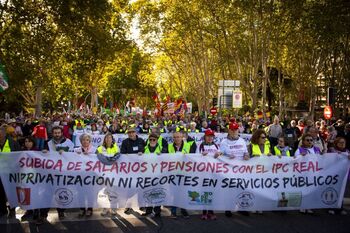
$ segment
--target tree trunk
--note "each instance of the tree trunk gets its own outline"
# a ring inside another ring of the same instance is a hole
[[[91,109],[95,108],[93,107],[97,108],[98,106],[98,98],[97,91],[97,87],[92,87],[91,92]]]
[[[314,86],[311,86],[310,100],[309,107],[310,105],[309,110],[309,114],[312,121],[314,118],[315,102]]]
[[[38,86],[37,88],[36,86],[36,90],[35,107],[35,115],[36,117],[40,117],[42,112],[42,86]]]
[[[279,118],[280,120],[284,120],[283,108],[284,106],[283,107],[284,98],[283,87],[284,81],[281,76],[280,66],[279,68],[278,66],[278,77],[279,93]]]

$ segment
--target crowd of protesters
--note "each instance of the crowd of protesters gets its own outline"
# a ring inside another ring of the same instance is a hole
[[[206,118],[191,114],[182,117],[173,115],[159,117],[138,115],[132,116],[115,116],[92,114],[70,114],[64,113],[38,118],[27,116],[7,116],[0,120],[0,152],[7,152],[25,150],[69,152],[75,152],[79,154],[97,154],[100,160],[108,164],[117,160],[121,154],[129,154],[172,153],[181,152],[186,154],[191,153],[200,153],[204,156],[212,156],[216,158],[220,156],[226,156],[232,159],[247,160],[255,156],[304,156],[308,154],[323,154],[329,152],[338,153],[349,157],[350,143],[350,123],[340,120],[329,122],[323,120],[315,121],[305,118],[280,122],[277,116],[271,121],[258,120],[250,117],[210,117]],[[39,223],[43,223],[47,216],[49,209],[28,210],[22,217],[22,221],[33,217]],[[0,215],[15,216],[15,209],[7,207],[6,198],[2,183],[0,181]],[[145,216],[153,214],[156,218],[161,215],[161,206],[142,208]],[[199,146],[187,133],[200,133],[204,133],[204,140]],[[104,135],[103,144],[95,148],[92,144],[92,135]],[[227,133],[227,137],[219,145],[215,145],[214,138],[216,133]],[[120,148],[114,140],[113,134],[128,134],[127,138],[123,140]],[[203,210],[202,220],[216,219],[215,213],[210,210]],[[93,212],[93,208],[82,208],[78,217],[90,217]],[[173,133],[173,143],[169,143],[160,135],[164,133]],[[108,216],[116,214],[116,209],[103,209],[101,215]],[[243,133],[252,135],[250,143],[246,143],[239,135]],[[339,210],[329,210],[329,214],[347,214],[343,208]],[[65,219],[65,213],[64,209],[57,209],[59,219]],[[171,207],[171,218],[177,218],[177,207]],[[180,209],[182,216],[188,219],[189,215],[186,209]],[[147,140],[140,139],[137,134],[149,134]],[[74,147],[74,140],[80,140],[81,147]],[[232,216],[231,210],[227,210],[224,214],[228,217]],[[304,213],[313,213],[313,210],[299,210]],[[124,213],[129,214],[134,210],[127,208]],[[79,133],[80,137],[75,139],[75,133]],[[249,216],[248,212],[241,213]]]

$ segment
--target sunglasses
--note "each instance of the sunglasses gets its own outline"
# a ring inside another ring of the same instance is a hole
[[[157,139],[152,138],[150,139],[148,140],[150,141],[157,141]]]
[[[266,139],[267,138],[263,136],[259,137],[262,139]]]

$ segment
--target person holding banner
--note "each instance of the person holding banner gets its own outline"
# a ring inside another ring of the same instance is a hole
[[[158,127],[154,127],[151,129],[151,133],[158,135],[158,143],[162,148],[166,148],[166,151],[168,147],[168,143],[167,140],[162,137],[161,134],[161,129]],[[147,140],[146,143],[147,145]]]
[[[285,138],[282,136],[278,138],[278,143],[273,149],[272,154],[278,156],[280,159],[282,156],[286,156],[288,157],[293,156],[292,153],[292,149],[288,146],[285,145]]]
[[[308,154],[322,154],[320,147],[314,146],[314,139],[312,134],[308,133],[307,133],[303,135],[301,139],[301,144],[295,152],[295,157],[300,156],[304,156]]]
[[[96,152],[96,148],[91,144],[92,140],[92,138],[89,134],[83,133],[79,138],[81,145],[80,147],[74,149],[74,152],[81,154],[81,153],[85,155],[93,154]],[[82,217],[86,216],[87,217],[91,217],[93,212],[93,209],[91,208],[81,208],[78,217]]]
[[[102,163],[107,164],[110,162],[112,163],[120,157],[119,148],[113,137],[112,133],[107,133],[104,138],[103,143],[102,145],[97,148],[96,152],[99,159]],[[116,215],[117,213],[117,209],[113,208],[107,209],[108,208],[103,208],[101,215],[105,217],[106,216],[110,214],[112,215]],[[106,189],[105,191],[108,196],[108,190]]]
[[[4,153],[8,153],[14,151],[18,151],[21,149],[20,148],[19,144],[10,137],[6,136],[6,126],[2,125],[0,128],[0,152]],[[8,212],[7,203],[7,199],[5,191],[0,177],[0,217],[4,215],[8,215],[9,218],[15,217],[15,210],[14,208],[10,208],[9,215]]]
[[[63,134],[63,129],[59,126],[54,126],[52,129],[52,134],[53,138],[49,141],[47,143],[45,146],[45,149],[41,152],[46,153],[49,151],[55,151],[59,152],[60,155],[64,152],[73,152],[74,150],[74,144],[71,140],[64,137]],[[42,219],[43,220],[48,217],[49,208],[45,208],[40,210]],[[65,209],[57,208],[58,215],[60,220],[63,220],[65,217]]]
[[[304,133],[301,139],[301,146],[299,146],[295,153],[295,157],[301,156],[312,155],[318,154],[318,155],[322,154],[322,153],[319,147],[313,145],[314,141],[313,135],[309,133]],[[310,209],[300,209],[300,212],[305,214],[305,213],[309,214],[313,214],[313,211]]]
[[[128,138],[124,139],[122,142],[121,149],[121,153],[124,154],[142,154],[144,151],[145,145],[145,141],[141,138],[137,136],[136,129],[134,125],[130,125],[127,130]],[[126,208],[124,211],[125,214],[129,214],[132,212],[132,208]]]
[[[227,138],[226,138],[221,142],[220,147],[220,151],[222,155],[227,157],[231,159],[245,160],[249,160],[249,156],[246,143],[245,140],[240,137],[239,136],[239,125],[235,122],[231,122],[228,127],[228,133]],[[232,217],[232,212],[228,210],[226,211],[225,212],[225,216],[228,217]],[[244,211],[240,212],[244,215],[248,215],[248,212],[242,212]]]
[[[204,136],[204,140],[200,145],[198,148],[198,149],[197,153],[201,153],[204,156],[214,156],[214,158],[216,158],[221,155],[219,148],[214,142],[215,133],[211,129],[207,129],[205,132]],[[208,220],[206,219],[212,220],[216,220],[217,218],[213,210],[203,210],[202,213],[201,219],[204,220]]]
[[[190,152],[191,146],[190,144],[184,141],[184,136],[182,132],[181,131],[177,131],[173,133],[173,143],[168,144],[168,152],[173,154],[178,153],[188,154],[189,153],[195,153],[195,150],[194,152]],[[177,207],[172,206],[171,209],[171,218],[176,219],[177,217]],[[186,209],[181,208],[181,214],[182,214],[184,218],[189,218],[189,215]]]
[[[350,152],[346,147],[346,139],[343,137],[337,137],[334,141],[334,147],[330,148],[329,151],[331,153],[336,153],[342,156],[347,156],[350,161]],[[343,203],[340,209],[332,209],[328,210],[328,213],[332,215],[335,215],[336,213],[342,215],[347,215],[347,211],[343,208]]]
[[[40,221],[38,220],[40,217],[40,209],[35,209],[33,210],[26,210],[24,214],[21,218],[21,221],[26,221],[30,219],[32,217],[33,220]],[[24,142],[24,146],[22,149],[25,151],[37,151],[36,144],[35,145],[35,140],[34,138],[30,136],[26,136]]]
[[[250,144],[248,146],[248,150],[250,157],[252,157],[264,155],[271,156],[270,142],[269,141],[267,138],[267,136],[266,132],[262,129],[259,129],[255,131],[251,138]]]
[[[162,147],[159,143],[158,135],[154,133],[151,133],[148,138],[147,143],[144,150],[144,154],[146,154],[146,156],[149,156],[149,154],[153,153],[157,155],[159,155],[162,153],[167,153],[167,147]],[[146,212],[141,215],[143,216],[147,216],[153,213],[154,211],[154,217],[160,217],[161,215],[161,208],[160,206],[157,206],[153,207],[146,207],[145,211]]]
[[[247,150],[247,145],[244,139],[242,139],[239,135],[239,125],[234,122],[229,124],[228,133],[227,138],[226,138],[221,142],[220,146],[220,150],[224,156],[228,157],[232,159],[236,158],[240,160],[249,160],[249,154]]]

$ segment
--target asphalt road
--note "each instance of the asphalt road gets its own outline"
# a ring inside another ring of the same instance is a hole
[[[170,218],[168,209],[162,209],[162,218],[142,217],[139,211],[135,211],[130,215],[125,215],[121,209],[116,216],[112,218],[100,217],[100,210],[95,211],[93,216],[88,219],[81,219],[77,217],[79,210],[70,210],[65,220],[59,221],[55,210],[50,211],[47,223],[37,226],[32,222],[20,222],[21,213],[16,215],[17,219],[13,219],[9,220],[5,218],[0,219],[0,233],[32,233],[36,232],[51,233],[57,232],[78,233],[98,232],[99,233],[109,233],[113,232],[120,233],[132,232],[143,233],[154,233],[158,232],[165,233],[176,233],[183,232],[194,233],[198,232],[203,233],[211,233],[215,232],[226,233],[251,233],[255,232],[268,233],[280,233],[284,232],[289,233],[350,233],[350,207],[349,210],[349,215],[344,216],[338,215],[329,215],[326,210],[317,210],[314,215],[305,215],[295,211],[291,211],[287,213],[273,212],[264,212],[262,215],[258,214],[250,214],[250,216],[244,216],[236,213],[230,218],[225,217],[223,213],[217,214],[218,220],[205,221],[200,219],[200,212],[190,212],[191,215],[189,219],[179,218],[175,220]]]

